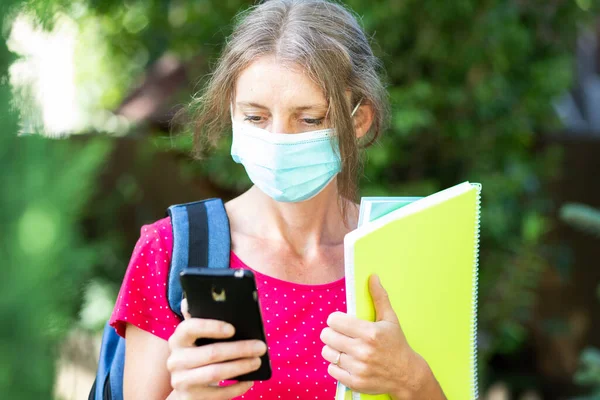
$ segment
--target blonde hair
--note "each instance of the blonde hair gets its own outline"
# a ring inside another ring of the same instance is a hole
[[[194,155],[200,159],[208,147],[214,147],[223,133],[228,131],[231,122],[229,111],[237,78],[250,63],[262,56],[272,55],[282,62],[300,66],[322,88],[325,98],[329,100],[329,119],[339,136],[339,148],[342,161],[342,170],[338,177],[338,189],[341,197],[354,201],[357,199],[357,183],[362,166],[358,150],[373,143],[386,125],[389,107],[385,88],[379,76],[381,64],[373,53],[368,40],[354,15],[342,5],[324,0],[268,0],[241,13],[237,17],[235,27],[213,72],[200,96],[196,96],[189,108],[194,137]],[[373,124],[363,140],[356,140],[351,113],[352,108],[360,101],[372,107],[374,113]],[[351,92],[351,101],[348,105],[346,91]],[[342,209],[346,215],[346,207],[342,201]]]

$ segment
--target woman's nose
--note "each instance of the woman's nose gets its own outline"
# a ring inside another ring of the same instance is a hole
[[[274,113],[272,117],[272,121],[270,125],[269,130],[273,133],[295,133],[294,128],[290,122],[290,118],[282,114]]]

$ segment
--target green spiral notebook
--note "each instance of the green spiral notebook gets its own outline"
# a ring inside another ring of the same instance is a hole
[[[363,198],[361,202],[359,227],[345,236],[346,289],[348,313],[365,320],[374,321],[374,310],[368,289],[368,277],[375,272],[379,275],[409,343],[428,363],[449,400],[477,399],[476,326],[480,200],[481,185],[466,182],[426,197]],[[353,393],[339,382],[335,400],[363,400],[388,399],[386,395],[369,395]]]

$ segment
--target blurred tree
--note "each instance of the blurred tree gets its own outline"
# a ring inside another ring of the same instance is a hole
[[[53,397],[54,374],[57,346],[73,322],[82,284],[93,264],[94,250],[83,244],[81,233],[76,226],[90,195],[96,172],[109,147],[105,139],[82,147],[65,141],[52,141],[38,136],[18,137],[18,116],[11,104],[11,93],[7,78],[8,67],[14,59],[3,39],[0,43],[0,170],[1,201],[0,214],[0,258],[2,262],[2,279],[0,283],[0,317],[3,322],[0,328],[0,392],[3,398],[18,399],[49,399]],[[20,5],[18,0],[3,0],[0,4],[0,16],[14,15],[10,7]]]
[[[600,349],[589,347],[582,352],[580,360],[581,366],[575,376],[575,380],[578,384],[590,388],[590,396],[580,397],[574,400],[592,400],[600,398]],[[586,205],[575,203],[569,203],[562,206],[560,210],[560,214],[561,220],[576,228],[594,235],[600,238],[600,211],[592,207]],[[597,288],[598,295],[600,299],[600,284]]]
[[[597,15],[598,2],[587,0],[570,1],[464,0],[441,2],[437,0],[347,0],[347,4],[361,16],[365,27],[377,43],[376,52],[384,61],[394,111],[391,129],[367,154],[366,172],[361,191],[366,195],[425,195],[464,180],[483,183],[483,208],[480,287],[479,342],[482,365],[494,354],[516,352],[527,338],[527,327],[540,273],[552,263],[554,249],[544,246],[542,239],[551,228],[548,216],[553,207],[544,188],[546,182],[558,173],[559,149],[537,150],[536,141],[543,133],[560,129],[551,102],[568,89],[572,81],[572,49],[579,27]],[[114,110],[138,82],[138,76],[167,52],[182,62],[190,82],[206,74],[221,49],[235,13],[252,2],[245,0],[212,1],[206,0],[78,0],[28,0],[29,9],[42,11],[42,18],[61,12],[76,20],[82,33],[76,61],[83,66],[77,74],[81,87],[100,93],[98,105]],[[231,162],[227,138],[210,159],[194,164],[181,157],[181,171],[190,176],[206,176],[211,183],[236,193],[250,185],[241,167]],[[188,151],[192,140],[185,135],[171,141],[163,125],[131,131],[136,135],[149,131],[165,151]],[[198,86],[191,84],[175,96],[171,104],[187,102]],[[150,165],[152,157],[147,153],[140,165]],[[114,264],[122,273],[123,262]],[[111,235],[117,228],[103,230]],[[94,216],[105,223],[110,219]],[[126,259],[126,253],[115,259]]]

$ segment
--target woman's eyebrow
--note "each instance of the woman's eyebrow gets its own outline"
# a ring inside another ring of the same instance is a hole
[[[257,108],[268,109],[268,107],[262,105],[257,103],[251,102],[236,102],[236,105],[239,107],[252,107]]]
[[[323,104],[316,104],[314,105],[308,105],[296,107],[293,108],[294,111],[298,111],[315,110],[321,111],[322,110],[327,110],[328,108],[328,106]]]
[[[326,110],[329,106],[322,104],[314,104],[312,105],[307,105],[292,107],[291,110],[294,111],[318,110]],[[268,110],[268,107],[265,106],[258,103],[252,102],[247,102],[244,101],[240,102],[236,102],[237,107],[252,107],[257,108],[264,109]]]

